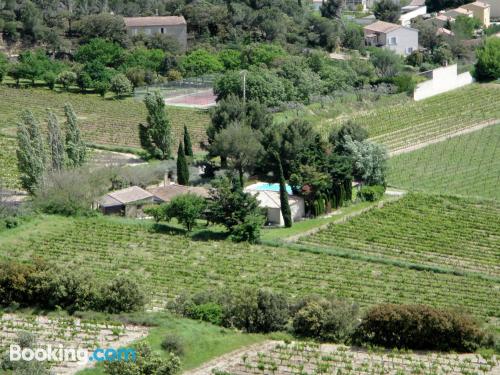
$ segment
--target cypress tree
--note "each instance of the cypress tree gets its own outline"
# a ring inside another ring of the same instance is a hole
[[[147,124],[139,124],[139,134],[141,146],[153,157],[163,160],[170,159],[172,152],[171,124],[165,111],[165,104],[164,99],[159,92],[146,94],[144,102],[148,111]]]
[[[286,182],[284,176],[281,160],[278,154],[276,152],[276,157],[277,161],[279,177],[280,201],[281,210],[286,228],[292,227],[293,221],[292,222],[291,211],[288,199],[288,193],[286,189]]]
[[[48,144],[50,151],[52,164],[51,165],[53,171],[59,171],[63,169],[64,165],[64,159],[65,153],[64,146],[62,138],[61,131],[58,120],[54,113],[49,111],[48,116]]]
[[[81,166],[85,163],[86,159],[86,146],[81,137],[80,130],[78,126],[77,119],[76,115],[71,104],[67,103],[64,107],[64,110],[66,118],[66,151],[68,158],[68,164],[72,167],[77,167]]]
[[[42,182],[46,166],[46,159],[44,141],[38,124],[31,111],[23,111],[21,115],[21,120],[18,124],[17,133],[18,148],[16,151],[18,162],[18,166],[21,176],[21,184],[28,192],[33,193]]]
[[[186,124],[184,127],[184,132],[183,136],[184,140],[184,149],[185,155],[191,157],[194,155],[193,153],[191,140],[190,135],[188,131]]]
[[[178,184],[183,185],[189,185],[189,172],[185,153],[182,142],[180,142],[179,145],[177,156],[177,178]]]

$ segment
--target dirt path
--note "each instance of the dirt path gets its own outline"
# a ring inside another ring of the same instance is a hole
[[[442,142],[459,136],[477,131],[492,125],[499,124],[499,120],[498,119],[494,120],[491,120],[480,123],[471,127],[466,128],[456,132],[447,134],[444,135],[425,142],[414,144],[410,146],[402,148],[397,149],[389,153],[390,157],[396,156],[402,154],[411,152],[428,146],[434,144]]]
[[[242,357],[244,354],[250,357],[256,356],[260,352],[266,352],[272,349],[280,341],[269,341],[248,346],[242,348],[223,355],[205,363],[199,367],[185,372],[181,375],[212,375],[212,370],[217,369],[224,370],[233,366],[241,362]]]

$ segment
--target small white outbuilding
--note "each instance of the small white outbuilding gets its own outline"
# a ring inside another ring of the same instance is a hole
[[[259,202],[259,206],[266,209],[267,213],[267,220],[270,225],[284,226],[284,220],[281,211],[281,206],[279,192],[264,190],[256,190],[248,189],[245,191],[256,197]],[[293,222],[298,221],[303,219],[305,215],[305,203],[303,197],[288,194],[288,199],[291,211]]]

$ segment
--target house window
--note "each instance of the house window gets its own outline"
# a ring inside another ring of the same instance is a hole
[[[390,45],[396,45],[396,37],[390,37],[389,42]]]
[[[161,30],[161,34],[164,34],[165,32],[165,30],[162,26]]]
[[[412,47],[408,47],[406,50],[407,54],[411,54],[413,52],[413,48]]]

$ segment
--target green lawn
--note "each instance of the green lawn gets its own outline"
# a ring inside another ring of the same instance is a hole
[[[40,119],[45,121],[47,107],[55,112],[62,118],[64,104],[68,102],[72,104],[80,120],[83,136],[87,142],[103,145],[133,147],[139,147],[138,124],[146,121],[146,110],[144,104],[131,98],[120,100],[109,98],[104,99],[94,94],[77,94],[53,91],[45,88],[10,88],[5,85],[0,85],[0,130],[5,133],[14,134],[16,124],[20,111],[24,109],[31,109]],[[198,148],[199,142],[205,139],[205,128],[210,120],[207,111],[174,107],[166,107],[172,123],[174,136],[178,138],[182,133],[185,124],[190,130],[194,148]]]
[[[144,341],[148,343],[153,349],[160,353],[165,353],[161,347],[161,343],[167,335],[175,335],[180,337],[184,350],[184,354],[181,358],[183,371],[198,367],[209,360],[240,348],[266,340],[268,336],[256,334],[245,334],[232,330],[223,328],[206,323],[182,318],[175,317],[167,313],[151,313],[147,314],[136,315],[135,319],[126,318],[128,320],[135,321],[140,324],[142,319],[146,319],[149,324],[154,324],[148,336]],[[100,365],[99,367],[79,372],[78,375],[100,375],[104,374]]]
[[[388,181],[389,185],[405,189],[418,190],[448,194],[455,194],[500,199],[500,123],[475,132],[467,134],[408,153],[399,155],[390,159],[389,166]]]
[[[410,194],[400,200],[387,204],[381,209],[372,210],[345,223],[333,225],[315,234],[301,238],[299,242],[304,245],[349,249],[355,253],[438,267],[446,266],[454,269],[487,274],[500,279],[500,240],[498,236],[500,225],[500,202],[458,198],[454,197]]]
[[[500,290],[495,280],[470,274],[458,275],[448,272],[443,273],[391,264],[375,258],[364,260],[278,247],[238,244],[227,241],[197,241],[185,236],[154,232],[148,222],[131,223],[114,219],[100,218],[81,218],[41,217],[15,229],[3,233],[0,237],[0,257],[30,261],[34,255],[61,264],[70,269],[80,269],[91,272],[98,278],[105,279],[124,273],[136,276],[149,293],[151,306],[163,307],[166,300],[179,294],[199,291],[211,288],[240,289],[247,287],[270,287],[291,296],[319,293],[324,295],[333,293],[340,297],[352,299],[364,306],[382,302],[405,303],[422,303],[459,308],[481,316],[499,316],[500,306]],[[422,225],[419,238],[437,228]],[[387,233],[379,234],[391,238],[391,226],[386,225]],[[485,256],[495,251],[484,244]],[[441,213],[436,210],[435,215],[438,222]],[[416,228],[407,228],[419,232],[418,222]],[[402,220],[395,225],[406,225]]]

